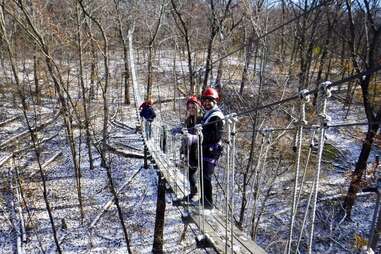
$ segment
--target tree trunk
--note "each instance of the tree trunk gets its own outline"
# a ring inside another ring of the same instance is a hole
[[[205,66],[205,70],[203,84],[203,90],[204,90],[208,87],[209,73],[211,71],[212,65],[211,67],[212,57],[212,50],[213,42],[215,35],[214,31],[212,31],[209,38],[208,43],[206,61]]]
[[[84,120],[86,135],[86,142],[88,154],[89,164],[90,169],[93,170],[94,168],[92,155],[91,148],[91,137],[89,123],[89,119],[87,107],[86,92],[85,84],[83,76],[83,65],[82,42],[81,23],[79,6],[77,4],[76,8],[77,22],[77,34],[78,46],[79,68],[79,73],[80,83],[82,95],[82,100],[84,113],[85,121]]]
[[[166,207],[165,196],[165,188],[166,182],[164,178],[158,172],[158,186],[157,201],[155,222],[154,237],[153,247],[152,252],[155,253],[163,253],[163,235],[164,229],[165,211]]]
[[[4,6],[0,4],[0,27],[3,38],[5,42],[6,49],[8,52],[13,76],[14,76],[17,92],[20,97],[23,109],[23,115],[27,125],[30,135],[39,169],[43,187],[43,196],[52,229],[54,241],[56,245],[57,251],[60,254],[62,253],[58,240],[56,229],[52,212],[48,198],[48,193],[46,183],[46,179],[44,174],[42,168],[40,157],[40,150],[37,145],[36,136],[29,122],[27,114],[27,108],[26,99],[21,89],[21,84],[18,76],[13,54],[8,37],[6,32],[5,25],[2,21],[4,20],[4,14],[3,10]]]
[[[152,62],[153,46],[151,45],[150,44],[149,48],[147,64],[147,72],[148,70],[146,93],[145,99],[147,99],[151,98],[152,88]]]
[[[118,215],[123,232],[125,240],[128,253],[131,254],[132,252],[130,245],[130,241],[127,229],[125,225],[124,217],[123,216],[123,212],[119,202],[118,194],[116,191],[113,180],[112,176],[111,167],[108,165],[106,165],[106,170],[109,183],[110,190],[114,198],[114,202],[117,208]],[[106,158],[102,158],[102,160],[106,161]]]
[[[241,81],[239,94],[242,96],[243,94],[244,89],[248,80],[248,72],[249,68],[253,53],[253,44],[252,46],[253,40],[253,36],[249,35],[251,36],[247,39],[247,43],[248,43],[245,48],[245,59],[244,68],[243,68]]]
[[[374,124],[369,126],[367,131],[366,138],[364,142],[358,159],[356,165],[354,172],[352,173],[352,177],[350,185],[348,191],[347,195],[344,201],[344,206],[346,213],[347,218],[351,218],[352,208],[355,202],[356,194],[360,191],[363,186],[362,180],[363,174],[367,168],[367,164],[368,158],[370,154],[374,138],[380,126],[379,124]]]
[[[41,97],[39,83],[39,79],[38,72],[39,62],[37,57],[37,53],[36,52],[33,56],[33,65],[34,79],[35,91],[36,103],[37,105],[41,105]]]

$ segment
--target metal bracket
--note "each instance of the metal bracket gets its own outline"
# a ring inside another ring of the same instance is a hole
[[[333,84],[332,83],[331,81],[326,81],[322,83],[319,86],[319,93],[320,93],[322,97],[324,97],[328,98],[332,96],[331,89],[329,86]]]
[[[308,89],[304,89],[299,92],[299,97],[304,103],[308,103],[310,100],[310,95],[309,93],[308,95],[309,91]]]

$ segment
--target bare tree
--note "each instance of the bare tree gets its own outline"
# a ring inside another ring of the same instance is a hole
[[[351,52],[351,57],[353,66],[357,73],[364,71],[369,71],[377,66],[376,58],[380,56],[381,30],[381,24],[376,22],[376,12],[374,1],[362,0],[364,1],[356,6],[363,12],[366,18],[364,24],[367,30],[366,37],[366,44],[362,44],[360,49],[355,47],[356,31],[354,16],[354,9],[352,6],[353,2],[347,1],[345,2],[348,10],[347,15],[349,23],[349,30],[350,36],[348,41]],[[352,174],[352,177],[348,192],[344,202],[347,218],[351,217],[352,208],[356,199],[356,195],[361,188],[361,179],[367,167],[367,163],[374,139],[375,136],[380,127],[381,115],[381,109],[380,105],[372,104],[370,98],[369,90],[372,79],[375,75],[372,73],[363,76],[359,81],[362,93],[363,104],[368,123],[368,128],[365,139],[362,145],[361,151],[354,170]]]
[[[164,12],[165,1],[163,0],[162,1],[160,7],[158,19],[156,20],[153,31],[149,30],[150,35],[149,39],[148,48],[148,52],[147,69],[148,73],[147,74],[147,80],[146,95],[146,99],[151,98],[152,88],[153,65],[153,61],[154,47],[155,43],[161,24],[162,19]]]
[[[87,100],[86,89],[84,80],[83,65],[83,59],[82,38],[81,23],[82,23],[80,10],[80,6],[76,3],[75,2],[76,10],[76,14],[77,36],[78,53],[79,63],[79,78],[81,90],[82,94],[81,93],[84,115],[85,119],[84,120],[85,129],[86,133],[86,142],[88,154],[90,168],[92,171],[94,167],[93,162],[91,147],[91,138],[89,122],[90,122],[87,105],[88,101]]]
[[[218,33],[222,27],[222,25],[230,10],[230,5],[231,7],[232,2],[231,0],[227,1],[226,5],[221,9],[223,9],[221,17],[218,16],[220,16],[219,11],[220,13],[219,8],[216,8],[216,4],[215,4],[214,0],[210,0],[210,5],[209,22],[210,22],[209,26],[210,31],[208,40],[207,53],[205,65],[205,68],[203,84],[203,89],[204,89],[208,86],[209,74],[211,70],[212,66],[211,67],[212,61],[212,54],[213,44],[215,37]]]
[[[102,154],[101,159],[102,157],[102,166],[105,167],[107,162],[103,159],[106,158],[105,154],[107,149],[108,127],[109,112],[108,105],[108,98],[109,76],[109,45],[108,38],[104,29],[100,22],[92,15],[87,11],[83,3],[83,0],[77,0],[79,3],[85,15],[89,17],[94,24],[96,25],[100,32],[102,37],[103,43],[102,53],[103,57],[104,71],[104,85],[100,87],[102,88],[103,110],[103,122],[102,143],[102,147],[100,150]]]
[[[27,111],[28,107],[26,102],[26,98],[22,90],[14,60],[14,55],[6,30],[6,26],[4,14],[5,3],[2,0],[0,11],[0,26],[1,36],[6,45],[6,47],[11,65],[13,75],[16,88],[22,104],[24,118],[27,125],[34,150],[39,169],[40,176],[42,181],[43,189],[43,195],[45,204],[52,230],[54,240],[58,253],[62,253],[61,248],[59,244],[55,224],[54,219],[48,198],[48,192],[47,188],[45,175],[42,168],[40,157],[40,150],[37,144],[36,134],[30,124],[29,119],[27,115]]]
[[[190,31],[191,21],[190,19],[184,20],[184,15],[180,13],[176,4],[175,0],[171,0],[172,8],[173,6],[173,10],[172,12],[174,21],[184,40],[186,46],[187,52],[188,69],[189,75],[190,94],[194,95],[196,93],[195,84],[193,76],[192,52],[191,49]],[[193,5],[193,1],[191,4]]]
[[[120,0],[114,0],[114,3],[116,11],[116,16],[117,22],[118,28],[117,26],[119,36],[123,49],[124,73],[123,71],[124,81],[124,103],[128,105],[129,103],[130,105],[130,89],[129,78],[130,78],[129,74],[128,53],[128,46],[127,39],[125,35],[122,19],[122,16],[120,12]],[[128,25],[127,30],[131,29]]]

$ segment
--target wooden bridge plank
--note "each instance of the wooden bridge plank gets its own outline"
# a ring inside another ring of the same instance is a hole
[[[211,239],[214,246],[217,251],[221,253],[225,253],[225,225],[223,216],[219,211],[214,211],[212,214],[205,216],[205,229],[204,233]],[[233,230],[234,231],[233,235],[234,239],[233,242],[233,246],[234,253],[264,254],[266,252],[253,241],[246,237],[245,234],[236,227],[234,227]],[[195,213],[193,208],[193,211],[190,215],[194,223],[202,230],[202,221],[200,225],[200,216],[202,219],[202,214]],[[231,247],[230,234],[230,227],[228,230],[228,237],[227,246],[229,252]]]

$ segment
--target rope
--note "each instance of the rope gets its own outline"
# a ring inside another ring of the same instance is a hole
[[[308,95],[306,96],[304,95],[308,93],[308,91],[303,89],[300,93],[301,104],[300,107],[300,115],[298,125],[299,123],[299,128],[297,132],[298,133],[297,137],[297,155],[295,175],[294,179],[293,200],[292,204],[290,224],[289,235],[289,239],[287,247],[287,253],[289,254],[291,253],[292,241],[293,230],[295,218],[297,207],[296,207],[298,183],[300,168],[301,153],[303,137],[303,126],[307,124],[305,116],[305,107],[306,103],[308,103],[310,99]]]
[[[231,253],[233,253],[233,249],[234,243],[233,241],[234,237],[234,233],[233,228],[234,224],[234,200],[233,196],[234,194],[235,174],[235,165],[236,145],[236,122],[239,120],[235,117],[232,118],[233,122],[232,130],[230,135],[232,136],[232,149],[233,147],[232,154],[232,178],[232,182],[231,201],[231,247]]]
[[[353,127],[358,126],[366,126],[370,125],[381,124],[381,121],[373,121],[369,122],[354,122],[330,124],[326,124],[326,129],[331,128]],[[250,133],[254,132],[263,133],[269,132],[288,131],[296,130],[299,128],[297,127],[287,127],[283,128],[267,128],[251,130],[243,131],[236,131],[239,133]],[[312,125],[308,126],[304,126],[304,130],[315,130],[320,128],[320,125]]]
[[[255,222],[256,208],[256,204],[260,192],[259,187],[261,180],[262,176],[261,172],[262,173],[265,167],[267,161],[268,155],[269,150],[272,145],[271,139],[272,139],[271,133],[270,131],[267,135],[263,137],[263,140],[267,139],[266,143],[267,142],[261,167],[261,169],[256,169],[255,175],[253,181],[253,185],[256,185],[256,190],[254,193],[253,199],[253,203],[252,228],[252,234],[256,233],[256,226],[258,222],[259,221]]]
[[[203,173],[204,175],[203,168],[203,151],[202,146],[203,138],[202,129],[201,125],[197,125],[196,129],[198,138],[197,145],[197,149],[199,157],[198,164],[198,169],[200,173],[199,181],[200,191],[200,196],[198,209],[199,213],[199,222],[201,226],[201,231],[204,235],[205,233],[205,218],[204,207],[205,203],[204,192],[204,182]],[[200,206],[201,208],[201,214],[200,211]],[[202,221],[201,219],[202,216]]]
[[[313,141],[315,136],[315,130],[314,130],[310,140],[310,145],[307,156],[306,162],[304,168],[303,177],[302,175],[301,187],[300,185],[298,196],[296,204],[296,209],[298,209],[298,207],[300,199],[304,184],[305,178],[309,163],[313,145]],[[299,246],[303,233],[305,224],[308,214],[308,208],[309,210],[310,203],[312,196],[312,191],[311,191],[309,196],[305,213],[302,225],[296,247],[296,252],[298,252]]]
[[[190,176],[190,172],[189,171],[190,167],[190,163],[189,159],[190,155],[190,147],[187,143],[187,152],[186,157],[187,173],[187,177],[189,180]],[[183,136],[184,140],[186,140],[188,132],[188,130],[187,128],[183,128],[182,130],[183,132]],[[190,199],[188,194],[187,201],[186,209],[188,213],[189,211],[189,205]],[[185,188],[185,182],[187,181],[184,181],[184,190]]]
[[[226,154],[227,162],[227,179],[225,187],[226,196],[225,197],[225,201],[226,205],[225,210],[226,210],[225,219],[225,253],[228,253],[228,227],[229,207],[229,203],[228,203],[230,192],[229,184],[230,180],[230,157],[231,137],[231,123],[232,123],[229,118],[227,121],[228,136],[227,155]]]
[[[313,194],[314,192],[312,207],[312,213],[311,228],[308,247],[308,253],[311,254],[312,252],[313,237],[314,231],[314,226],[316,214],[317,198],[319,186],[319,182],[321,167],[321,163],[324,145],[325,127],[330,117],[326,114],[327,98],[331,96],[329,85],[330,87],[331,83],[327,82],[323,82],[325,83],[320,84],[319,88],[318,97],[318,101],[317,105],[319,114],[320,122],[320,128],[318,152],[318,161],[316,173],[314,183]]]

